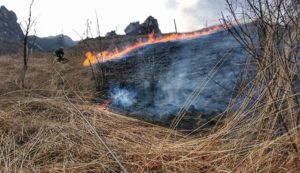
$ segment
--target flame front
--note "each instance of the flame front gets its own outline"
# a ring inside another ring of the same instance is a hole
[[[225,26],[219,25],[203,30],[205,31],[193,32],[195,33],[179,34],[171,34],[156,38],[154,38],[154,34],[153,33],[148,35],[148,39],[145,41],[139,41],[134,44],[129,46],[122,50],[121,51],[116,48],[114,51],[104,51],[97,54],[91,53],[93,52],[88,52],[85,54],[86,58],[83,64],[86,67],[92,65],[90,64],[100,63],[118,58],[123,56],[143,46],[152,44],[161,43],[172,41],[182,40],[187,39],[192,39],[211,34],[220,30]]]

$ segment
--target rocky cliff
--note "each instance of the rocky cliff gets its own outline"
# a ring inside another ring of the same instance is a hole
[[[141,24],[138,22],[133,22],[128,25],[125,29],[124,32],[125,30],[126,35],[144,35],[152,33],[152,32],[158,35],[162,34],[161,33],[157,19],[151,16],[150,16]]]
[[[23,33],[20,26],[17,21],[17,17],[15,13],[13,11],[9,11],[6,7],[2,6],[0,8],[0,54],[9,53],[13,53],[18,52],[19,49],[21,44],[20,41],[21,41],[23,37]]]

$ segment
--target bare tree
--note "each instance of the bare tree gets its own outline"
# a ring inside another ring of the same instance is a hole
[[[98,78],[96,86],[97,85],[98,90],[102,90],[106,87],[107,83],[106,67],[102,64],[104,60],[101,52],[103,51],[103,41],[101,37],[100,26],[99,18],[97,12],[96,14],[97,31],[97,35],[98,45],[100,45],[96,48],[100,51],[99,57],[100,55],[100,62],[97,63],[98,68],[97,69],[98,77],[100,74],[99,80]]]
[[[36,21],[32,20],[32,7],[34,3],[34,0],[32,0],[29,7],[29,13],[27,21],[25,23],[24,33],[23,44],[23,69],[21,73],[21,84],[23,89],[25,86],[25,77],[28,67],[29,51],[28,44],[29,40],[28,35]]]
[[[57,45],[60,47],[64,47],[65,45],[65,37],[62,31],[61,34],[58,36],[57,41]]]
[[[91,28],[92,21],[88,19],[87,18],[86,25],[86,29],[85,33],[86,35],[86,39],[93,38],[93,36]],[[89,37],[90,36],[92,37]]]
[[[100,27],[99,18],[97,12],[96,14],[96,32],[97,36],[95,40],[95,41],[89,39],[89,36],[93,37],[91,26],[92,22],[88,19],[86,23],[86,29],[82,35],[75,31],[75,32],[79,38],[80,37],[85,49],[89,53],[85,54],[85,55],[89,61],[90,66],[92,74],[92,78],[95,82],[95,86],[97,91],[101,91],[105,88],[107,84],[106,67],[102,64],[104,60],[101,51],[102,53],[104,42],[103,44],[103,39],[101,38]],[[91,62],[87,55],[88,55],[94,58],[92,59],[97,59],[97,62]],[[96,52],[100,52],[101,53],[96,53]]]

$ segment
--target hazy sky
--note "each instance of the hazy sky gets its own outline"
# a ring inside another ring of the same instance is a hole
[[[173,18],[175,18],[177,22],[178,31],[182,32],[195,30],[204,27],[207,23],[208,25],[219,24],[220,12],[225,10],[225,0],[35,0],[33,8],[33,17],[37,19],[37,23],[36,28],[38,36],[45,36],[61,34],[62,33],[70,36],[77,41],[81,38],[75,33],[78,32],[82,37],[86,27],[87,19],[91,21],[91,29],[94,36],[96,36],[96,13],[98,14],[100,26],[101,35],[105,35],[107,31],[116,30],[118,34],[124,34],[125,27],[131,22],[138,21],[143,22],[150,14],[156,18],[157,18],[162,32],[173,32],[174,30]],[[28,8],[31,0],[0,0],[0,6],[2,5],[6,6],[9,10],[13,10],[17,14],[19,22],[24,22],[24,21],[28,15]]]

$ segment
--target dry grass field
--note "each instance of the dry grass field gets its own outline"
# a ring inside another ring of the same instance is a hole
[[[186,134],[137,120],[101,110],[99,106],[91,102],[95,92],[91,73],[89,68],[84,68],[81,64],[83,60],[80,56],[74,57],[69,57],[69,63],[57,63],[50,54],[40,54],[30,57],[28,71],[26,75],[26,89],[20,89],[20,75],[22,60],[21,56],[16,55],[12,56],[0,57],[0,172],[112,172],[123,172],[117,161],[121,163],[128,172],[225,172],[300,172],[299,154],[294,147],[300,149],[300,136],[296,128],[287,134],[276,137],[270,137],[259,124],[260,118],[241,120],[244,112],[237,112],[225,119],[224,125],[220,125],[207,134]],[[113,158],[109,151],[103,145],[103,140],[118,159]]]

